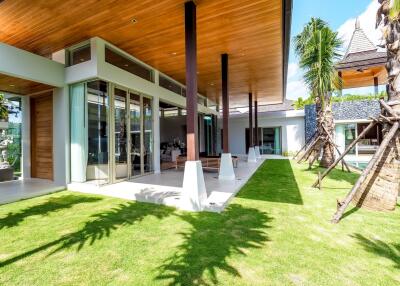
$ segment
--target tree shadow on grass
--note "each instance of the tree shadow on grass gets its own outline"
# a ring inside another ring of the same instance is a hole
[[[12,212],[8,213],[6,217],[0,219],[0,230],[4,228],[9,228],[17,226],[22,222],[28,217],[37,215],[44,216],[48,215],[49,213],[54,212],[65,209],[68,209],[78,204],[96,202],[101,200],[101,198],[93,197],[89,197],[73,195],[64,195],[60,197],[52,197],[43,203],[37,205],[31,206],[18,212]]]
[[[302,205],[303,203],[302,197],[291,164],[289,160],[266,160],[263,164],[245,185],[238,194],[237,197],[256,200]]]
[[[359,244],[363,246],[365,250],[369,252],[391,260],[394,264],[394,268],[400,269],[400,243],[395,244],[393,243],[386,243],[380,240],[371,240],[367,238],[360,234],[356,233],[356,234],[352,236],[352,237],[357,239]]]
[[[174,210],[174,209],[151,204],[130,202],[121,204],[110,210],[92,215],[80,230],[65,235],[58,239],[18,255],[14,257],[0,262],[0,268],[50,248],[55,247],[48,256],[68,248],[76,247],[77,251],[79,251],[86,245],[92,245],[97,241],[110,236],[111,232],[125,226],[132,225],[143,220],[146,216],[153,216],[159,219],[161,219],[171,214]]]
[[[253,208],[246,208],[236,204],[231,204],[227,210],[220,214],[212,213],[185,213],[178,216],[190,224],[192,228],[188,231],[181,234],[184,240],[183,244],[178,247],[178,251],[163,264],[159,269],[160,273],[156,279],[159,280],[164,280],[170,285],[214,285],[218,284],[217,270],[222,270],[234,276],[240,277],[239,271],[230,264],[228,260],[232,255],[246,255],[246,249],[253,249],[260,248],[265,242],[269,240],[266,233],[266,229],[271,228],[268,224],[272,219],[265,213]],[[205,275],[211,279],[209,283],[205,280]]]

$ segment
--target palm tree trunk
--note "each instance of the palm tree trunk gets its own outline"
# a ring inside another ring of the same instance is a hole
[[[334,138],[334,121],[331,104],[331,95],[328,93],[325,98],[321,112],[320,110],[319,130],[320,134],[324,134],[325,138],[324,142],[322,146],[322,157],[320,162],[320,166],[324,168],[329,168],[335,161],[335,148],[325,132],[329,132],[330,138]]]
[[[376,210],[394,210],[397,204],[397,198],[400,192],[400,130],[398,130],[386,149],[381,160],[375,164],[372,171],[357,191],[353,199],[353,203],[360,207]],[[377,23],[379,25],[382,13],[385,17],[384,25],[387,25],[386,39],[387,55],[388,57],[386,67],[388,74],[388,82],[387,89],[389,100],[388,104],[400,117],[400,63],[399,58],[400,54],[399,45],[396,44],[400,38],[400,24],[398,19],[392,20],[388,18],[389,10],[385,1],[378,13]],[[391,126],[389,123],[384,128],[384,135],[386,136]],[[387,116],[386,110],[382,109],[382,115]]]

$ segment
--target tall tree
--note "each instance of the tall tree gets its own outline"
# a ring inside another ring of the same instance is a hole
[[[381,5],[377,12],[376,27],[382,25],[383,36],[387,52],[387,61],[386,66],[388,77],[387,91],[388,93],[388,103],[380,99],[381,107],[381,115],[370,124],[378,124],[383,125],[384,138],[379,147],[354,186],[343,201],[338,204],[338,209],[332,220],[335,223],[339,222],[351,201],[358,206],[374,210],[394,210],[397,204],[398,196],[400,192],[400,0],[377,0]]]
[[[317,131],[322,137],[318,144],[314,147],[315,152],[314,158],[319,157],[321,148],[323,153],[320,166],[327,168],[335,162],[335,148],[333,140],[331,140],[334,136],[334,123],[331,105],[332,92],[340,85],[340,81],[336,73],[334,65],[335,61],[340,58],[339,50],[342,44],[337,33],[331,30],[327,23],[318,18],[311,18],[310,22],[306,25],[301,33],[295,37],[295,50],[300,59],[300,66],[305,72],[304,79],[315,100],[317,112]]]

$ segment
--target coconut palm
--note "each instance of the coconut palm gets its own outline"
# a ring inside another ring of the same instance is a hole
[[[332,92],[341,84],[335,70],[334,63],[340,57],[339,50],[342,44],[337,33],[331,30],[327,23],[318,18],[311,18],[310,22],[306,25],[301,33],[294,38],[295,50],[300,59],[300,67],[305,71],[304,80],[312,94],[316,103],[317,113],[317,123],[318,133],[328,137],[333,138],[334,128],[334,123],[331,105],[331,100]],[[333,142],[324,137],[320,144],[316,145],[314,149],[318,150],[315,155],[315,158],[319,157],[319,150],[323,150],[320,166],[327,168],[335,162],[335,155]]]
[[[388,96],[390,101],[400,100],[400,63],[398,59],[400,52],[400,45],[399,47],[400,39],[400,0],[378,0],[381,5],[377,13],[376,26],[378,27],[381,23],[383,26],[383,37],[386,43],[387,52],[388,58],[387,62],[388,80]]]
[[[376,210],[394,210],[397,205],[398,196],[400,192],[400,124],[399,116],[400,114],[400,5],[400,0],[377,0],[381,5],[377,12],[376,27],[382,25],[383,36],[387,52],[387,62],[386,67],[388,75],[388,82],[387,86],[388,98],[388,102],[381,101],[382,111],[381,115],[385,118],[392,115],[393,119],[381,121],[377,119],[373,122],[378,122],[383,125],[384,135],[384,139],[365,169],[352,189],[343,201],[339,203],[339,207],[332,220],[335,224],[340,220],[351,201],[358,206]]]

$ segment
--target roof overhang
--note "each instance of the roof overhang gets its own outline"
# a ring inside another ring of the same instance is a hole
[[[95,5],[90,1],[80,1],[78,6],[75,0],[38,2],[34,1],[15,0],[2,2],[0,6],[0,41],[35,54],[48,57],[53,53],[93,37],[100,37],[180,82],[185,84],[184,6],[185,0],[168,0],[154,3],[150,5],[145,1],[118,0],[118,6],[114,0],[97,1]],[[229,86],[231,107],[247,105],[248,92],[252,92],[260,104],[278,103],[283,101],[290,39],[290,28],[292,5],[292,0],[245,0],[239,1],[223,0],[217,1],[203,0],[197,2],[198,82],[199,92],[218,102],[220,95],[220,54],[229,53]],[[36,81],[33,77],[24,79]],[[25,23],[29,18],[29,26]]]

